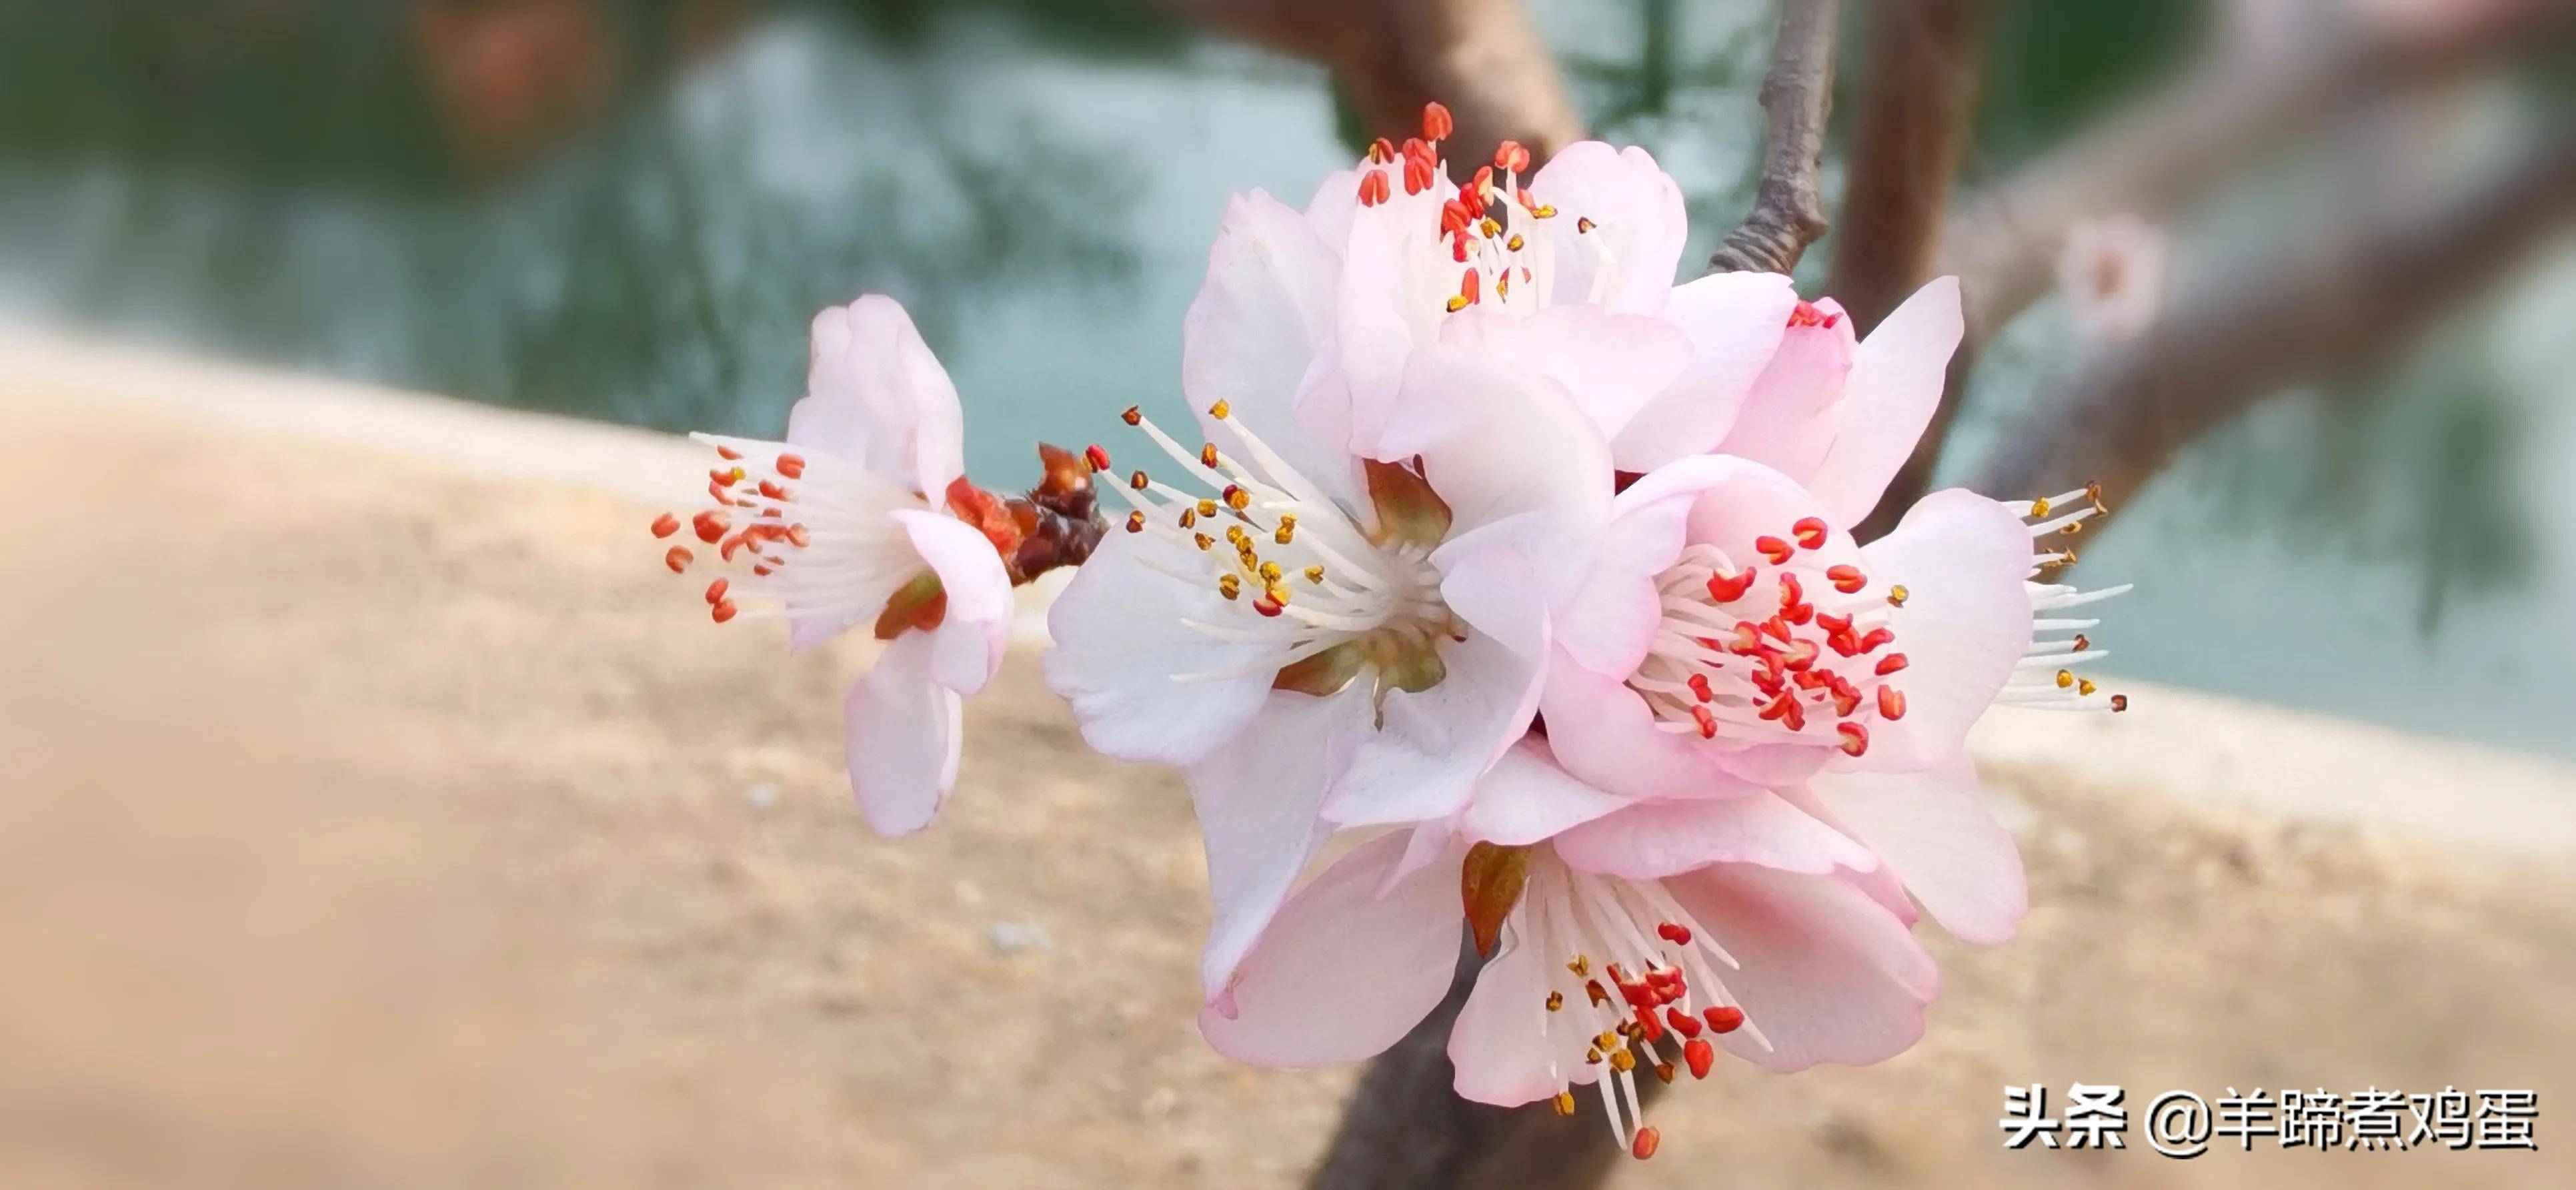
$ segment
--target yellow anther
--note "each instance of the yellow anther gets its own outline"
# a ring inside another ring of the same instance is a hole
[[[1515,253],[1523,250],[1525,243],[1524,238],[1518,234],[1513,234],[1506,242],[1506,248],[1510,251]]]
[[[1212,417],[1221,421],[1227,419],[1230,415],[1230,405],[1227,401],[1219,400],[1210,407],[1209,412]]]
[[[1282,513],[1277,520],[1281,529],[1292,529],[1297,523],[1297,516],[1293,513]]]
[[[1556,1112],[1560,1116],[1572,1116],[1576,1109],[1576,1102],[1571,1090],[1557,1092],[1553,1100]]]
[[[1660,1062],[1655,1065],[1653,1069],[1661,1083],[1670,1084],[1676,1082],[1677,1068],[1672,1062]]]
[[[1491,217],[1486,217],[1480,221],[1479,227],[1483,236],[1490,239],[1500,234],[1502,230],[1500,223]]]
[[[2098,481],[2088,481],[2085,487],[2085,495],[2097,515],[2105,514],[2109,511],[2101,499],[2101,490]]]
[[[1214,542],[1206,533],[1195,533],[1194,540],[1197,548],[1202,551],[1208,550]]]
[[[2097,687],[2091,679],[2080,679],[2077,684],[2079,695],[2088,696],[2095,694]]]
[[[1237,511],[1245,509],[1250,503],[1249,493],[1240,487],[1230,488],[1225,497],[1225,502],[1227,506]]]
[[[1568,970],[1577,977],[1588,977],[1588,957],[1579,955],[1566,964]]]
[[[1470,303],[1464,295],[1453,295],[1446,301],[1446,308],[1448,312],[1455,313],[1463,310]]]
[[[733,481],[739,482],[746,478],[748,473],[743,467],[737,465],[730,469],[729,473]]]
[[[1132,473],[1130,481],[1131,488],[1138,490],[1145,490],[1150,484],[1149,475],[1143,470],[1139,469]]]
[[[1214,468],[1218,465],[1219,453],[1215,444],[1211,442],[1203,445],[1199,456],[1203,466],[1210,468]]]
[[[1140,406],[1132,405],[1124,410],[1121,415],[1123,421],[1130,426],[1140,425],[1142,418]]]
[[[2055,675],[2055,683],[2060,689],[2071,688],[2075,683],[2075,678],[2071,671],[2061,668]]]
[[[1273,602],[1284,606],[1290,602],[1290,591],[1283,585],[1273,582],[1266,586],[1265,593]]]
[[[1320,585],[1324,579],[1325,569],[1321,563],[1306,567],[1303,573],[1307,580],[1312,584]]]
[[[1606,1030],[1596,1036],[1593,1043],[1595,1047],[1607,1051],[1618,1048],[1620,1039],[1616,1031]]]
[[[1190,508],[1182,508],[1177,524],[1184,529],[1193,528],[1198,519],[1195,510]]]
[[[1197,503],[1196,509],[1199,516],[1206,517],[1216,516],[1217,506],[1214,500],[1203,498]]]
[[[1241,587],[1240,580],[1236,575],[1230,573],[1219,576],[1218,581],[1218,592],[1225,598],[1231,601],[1239,597]]]
[[[1294,534],[1293,525],[1283,523],[1275,531],[1273,535],[1275,542],[1282,545],[1286,545],[1292,542]]]
[[[1260,562],[1257,572],[1266,584],[1275,584],[1281,581],[1282,571],[1279,565],[1274,561]]]
[[[1508,297],[1510,282],[1509,273],[1505,272],[1496,279],[1495,288],[1498,297]]]
[[[1558,214],[1557,209],[1551,205],[1543,204],[1530,209],[1530,212],[1534,218],[1543,219],[1553,218]]]
[[[1609,1062],[1614,1070],[1621,1073],[1631,1072],[1636,1064],[1636,1057],[1630,1049],[1621,1048],[1609,1053]]]
[[[1576,226],[1579,234],[1588,233],[1597,225],[1587,217],[1578,217]]]
[[[1595,1049],[1587,1049],[1584,1060],[1587,1065],[1599,1065],[1602,1060],[1601,1050]]]
[[[2051,508],[2049,501],[2045,498],[2039,498],[2032,501],[2032,506],[2029,515],[2036,518],[2044,518],[2048,516]]]
[[[2060,534],[2069,536],[2078,534],[2082,528],[2082,521],[2067,523],[2059,530]]]
[[[1887,594],[1887,601],[1890,605],[1899,607],[1903,606],[1909,596],[1909,590],[1903,585],[1899,584],[1891,586]]]
[[[1549,1012],[1556,1012],[1561,1010],[1563,1003],[1563,997],[1561,991],[1551,991],[1546,1000],[1546,1007]]]
[[[1239,524],[1228,524],[1224,532],[1224,540],[1241,548],[1245,543],[1245,532]]]
[[[1145,516],[1141,510],[1131,512],[1127,522],[1127,528],[1130,533],[1141,532],[1145,526]]]

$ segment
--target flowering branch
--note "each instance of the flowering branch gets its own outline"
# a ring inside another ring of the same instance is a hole
[[[2114,499],[2132,494],[2198,435],[2288,384],[2359,368],[2395,349],[2456,302],[2496,281],[2526,255],[2529,244],[2576,221],[2576,136],[2559,136],[2472,194],[2436,211],[2394,214],[2362,232],[2318,243],[2294,261],[2263,263],[2250,284],[2193,307],[2175,310],[2138,340],[2096,362],[2014,436],[2018,448],[1987,461],[1970,485],[1989,492],[2039,492],[2081,477],[2096,479]]]
[[[1787,273],[1798,262],[1806,247],[1827,231],[1819,174],[1827,121],[1831,106],[1833,55],[1839,15],[1839,0],[1783,0],[1771,63],[1759,96],[1768,121],[1767,142],[1754,209],[1710,257],[1713,272],[1762,271]]]

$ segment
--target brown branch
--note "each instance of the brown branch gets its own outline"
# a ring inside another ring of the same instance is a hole
[[[1782,0],[1770,66],[1759,95],[1768,123],[1766,148],[1753,210],[1742,224],[1727,235],[1710,259],[1710,271],[1791,271],[1808,246],[1827,231],[1820,181],[1821,159],[1830,107],[1839,0]]]
[[[1869,30],[1869,48],[1849,150],[1832,268],[1825,290],[1840,302],[1864,334],[1932,276],[1950,194],[1971,135],[1992,8],[1991,0],[1915,0],[1877,6]]]
[[[2576,135],[2561,134],[2478,189],[2437,210],[2384,214],[2361,232],[2314,245],[2292,262],[2266,262],[2218,300],[2174,311],[2139,340],[2087,367],[2064,394],[2010,435],[2011,447],[1986,463],[1969,486],[1991,493],[2040,495],[2098,479],[2114,501],[2132,495],[2191,440],[2287,385],[2351,373],[2387,356],[2460,301],[2505,277],[2537,241],[2576,222]]]
[[[2441,78],[2501,56],[2536,49],[2567,36],[2576,24],[2576,6],[2561,0],[2499,0],[2457,8],[2457,16],[2392,29],[2322,23],[2273,54],[2226,53],[1987,192],[1949,218],[1934,273],[1961,276],[1970,344],[1979,344],[2054,284],[2053,267],[2069,229],[2080,219],[2121,212],[2159,221],[2268,150],[2318,129],[2378,92]]]
[[[1502,139],[1518,140],[1539,160],[1586,135],[1582,121],[1567,96],[1553,57],[1519,0],[1160,0],[1164,7],[1195,23],[1324,64],[1370,134],[1396,139],[1418,134],[1423,104],[1436,99],[1452,110],[1457,144],[1474,148],[1463,160],[1477,158]]]

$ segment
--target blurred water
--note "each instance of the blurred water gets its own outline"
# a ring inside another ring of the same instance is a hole
[[[70,317],[340,374],[663,427],[776,433],[801,384],[806,319],[818,307],[876,289],[905,301],[966,394],[970,471],[994,487],[1028,482],[1030,443],[1108,438],[1116,409],[1139,402],[1178,418],[1179,327],[1229,192],[1259,187],[1301,205],[1323,173],[1347,161],[1329,88],[1317,69],[1237,47],[1177,40],[1120,53],[1068,53],[1020,20],[976,9],[890,34],[835,11],[799,8],[766,18],[532,173],[480,192],[366,176],[279,180],[172,158],[53,152],[0,169],[0,299],[16,317]],[[2111,670],[2576,756],[2555,686],[2576,655],[2563,592],[2575,571],[2565,460],[2576,457],[2561,331],[2576,302],[2576,263],[2563,259],[2417,361],[2361,429],[2292,399],[2199,449],[2087,552],[2086,582],[2139,582],[2096,637],[2118,652]],[[1695,258],[1746,196],[1759,28],[1745,12],[1565,1],[1535,6],[1596,129],[1652,147],[1692,195]],[[1964,449],[1991,448],[2013,409],[2073,366],[2063,312],[2043,308],[2018,324],[1983,369]]]

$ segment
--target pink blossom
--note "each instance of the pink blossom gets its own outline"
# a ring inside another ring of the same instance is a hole
[[[1495,842],[1491,810],[1363,843],[1292,896],[1199,1021],[1217,1050],[1250,1063],[1297,1066],[1368,1058],[1406,1034],[1446,993],[1464,922],[1491,953],[1449,1038],[1458,1094],[1506,1106],[1552,1098],[1570,1113],[1575,1086],[1595,1085],[1620,1145],[1649,1153],[1635,1080],[1708,1075],[1719,1047],[1768,1070],[1795,1070],[1821,1062],[1871,1063],[1904,1051],[1921,1035],[1924,1007],[1938,993],[1938,971],[1904,925],[1862,883],[1877,861],[1843,835],[1788,807],[1752,797],[1702,803],[1712,826],[1677,850],[1658,850],[1651,840],[1676,828],[1641,808],[1617,809],[1597,822],[1635,837],[1607,847],[1572,833],[1531,839],[1506,827]],[[1581,800],[1580,782],[1555,766],[1542,743],[1519,745],[1488,776],[1477,803],[1547,808]],[[1433,849],[1437,862],[1407,865],[1409,852]]]
[[[785,616],[793,649],[806,649],[857,625],[870,625],[887,646],[844,702],[851,782],[864,816],[880,834],[905,834],[928,825],[954,783],[962,744],[961,696],[980,691],[1000,666],[1012,604],[1012,581],[1002,557],[1016,532],[998,502],[963,479],[960,409],[956,390],[899,303],[873,293],[814,318],[808,394],[792,408],[785,442],[695,434],[719,455],[708,485],[711,505],[692,516],[689,526],[732,572],[710,584],[706,597],[719,623],[741,614]],[[690,547],[680,545],[667,556],[675,571],[692,561]],[[665,516],[656,534],[676,532],[678,518]]]

